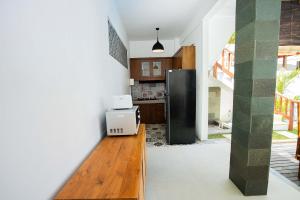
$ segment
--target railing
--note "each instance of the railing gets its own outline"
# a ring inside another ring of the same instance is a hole
[[[224,48],[222,51],[221,61],[221,65],[218,61],[216,62],[215,63],[213,67],[213,74],[214,78],[218,79],[218,69],[221,69],[223,73],[227,74],[230,78],[232,78],[234,77],[234,73],[230,70],[234,65],[234,53],[229,50],[230,49]]]
[[[300,103],[298,103],[298,137],[297,146],[296,155],[296,159],[298,159],[300,161]],[[300,162],[299,163],[298,178],[299,180],[300,178]]]
[[[276,93],[275,97],[275,101],[274,112],[276,114],[282,115],[287,121],[288,119],[288,130],[292,131],[294,128],[294,113],[296,107],[298,114],[299,116],[299,110],[298,108],[300,104],[300,101],[290,99],[282,95],[283,94]],[[298,116],[298,120],[299,122],[299,118]],[[294,106],[297,105],[297,107]]]

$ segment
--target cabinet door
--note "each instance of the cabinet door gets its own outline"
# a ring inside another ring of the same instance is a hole
[[[161,103],[159,104],[152,104],[151,109],[151,123],[152,123],[156,124],[155,123],[159,124],[164,123],[166,122],[165,117],[165,104]]]
[[[132,59],[130,61],[130,78],[137,80],[140,80],[140,68],[138,60]]]
[[[147,78],[151,77],[151,62],[147,61],[141,61],[140,66],[140,73],[141,77],[145,77]]]
[[[162,76],[162,80],[166,80],[166,70],[169,70],[173,68],[172,65],[173,67],[173,59],[171,58],[166,58],[162,61],[163,63],[163,69]]]
[[[182,61],[182,69],[195,69],[195,46],[186,46],[188,47],[183,47]]]
[[[139,107],[141,114],[141,123],[150,124],[161,124],[166,122],[165,115],[165,104],[161,103],[157,104],[156,103],[154,104],[140,104]]]
[[[145,124],[149,123],[150,120],[149,119],[150,110],[148,109],[150,108],[149,105],[150,104],[139,104],[140,113],[141,117],[141,123],[145,123]]]
[[[182,67],[182,62],[183,52],[182,47],[176,54],[173,59],[173,68],[176,69],[181,69]]]
[[[156,61],[152,62],[152,76],[155,77],[162,77],[163,75],[162,62],[160,61]]]

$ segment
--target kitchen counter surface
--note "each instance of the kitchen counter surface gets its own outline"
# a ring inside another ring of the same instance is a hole
[[[157,99],[155,100],[133,100],[133,104],[154,104],[165,103],[166,102],[165,99]]]

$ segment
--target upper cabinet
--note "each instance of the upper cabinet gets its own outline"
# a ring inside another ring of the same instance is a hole
[[[173,62],[172,58],[134,58],[130,59],[130,77],[136,80],[141,81],[164,81],[165,79],[165,70],[172,69],[172,62]]]
[[[195,69],[195,46],[191,45],[193,46],[183,46],[177,51],[173,57],[173,69]]]

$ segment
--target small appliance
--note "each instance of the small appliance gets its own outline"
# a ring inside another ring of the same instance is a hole
[[[113,104],[112,108],[115,109],[129,109],[133,107],[132,98],[132,96],[130,95],[122,95],[118,96],[113,96]]]
[[[138,106],[133,106],[132,108],[128,109],[123,109],[115,110],[113,109],[107,112],[106,111],[106,115],[107,135],[111,136],[124,135],[134,135],[138,133],[138,131],[140,123],[140,112]]]

